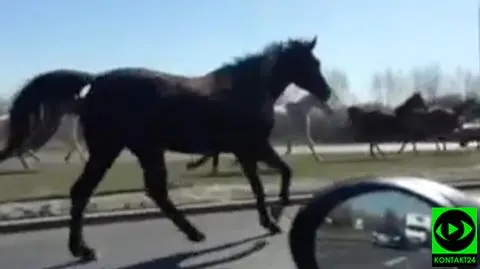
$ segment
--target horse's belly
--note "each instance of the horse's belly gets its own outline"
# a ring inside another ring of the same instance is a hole
[[[191,125],[183,125],[171,126],[166,128],[164,127],[160,132],[159,138],[166,149],[186,153],[208,154],[226,150],[232,142],[236,140],[236,135],[228,130],[220,127],[220,126],[213,128],[206,128],[206,126],[201,126],[196,123],[192,123]]]

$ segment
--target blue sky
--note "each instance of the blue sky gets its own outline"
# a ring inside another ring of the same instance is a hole
[[[319,40],[316,53],[326,67],[343,69],[348,73],[354,93],[367,100],[371,76],[374,71],[390,67],[407,70],[414,65],[437,63],[447,72],[459,66],[478,71],[477,26],[478,2],[474,0],[312,0],[245,0],[237,1],[215,0],[136,0],[91,0],[75,1],[53,0],[21,0],[3,2],[0,12],[0,94],[6,96],[12,94],[25,80],[37,72],[63,67],[100,71],[119,66],[145,66],[176,73],[198,75],[210,71],[235,56],[258,50],[271,41],[285,39],[290,36],[303,37],[318,35]]]

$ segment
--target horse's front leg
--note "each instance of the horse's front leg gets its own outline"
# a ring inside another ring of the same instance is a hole
[[[17,154],[17,157],[19,160],[24,170],[25,169],[30,169],[30,166],[27,161],[23,155],[19,154],[18,156]]]
[[[270,231],[270,233],[275,234],[280,233],[281,231],[280,227],[272,220],[267,210],[265,194],[264,187],[260,179],[258,174],[257,163],[259,155],[262,152],[258,150],[251,151],[247,149],[251,148],[247,146],[242,149],[234,153],[237,158],[242,169],[250,185],[256,200],[257,212],[258,210],[260,225]],[[254,148],[259,148],[257,147],[251,147]]]
[[[310,114],[307,114],[306,119],[306,123],[305,134],[307,141],[307,145],[314,159],[318,162],[322,161],[324,159],[316,153],[315,148],[315,143],[312,137],[311,132],[311,119]]]
[[[292,152],[292,140],[289,138],[286,143],[286,150],[283,155],[283,156],[287,156],[291,154]]]
[[[274,149],[269,143],[262,148],[260,161],[262,161],[270,167],[279,171],[281,175],[281,184],[279,196],[280,201],[280,205],[277,207],[273,207],[271,212],[274,219],[278,221],[285,207],[291,204],[290,197],[290,191],[292,172],[291,168],[287,164]]]

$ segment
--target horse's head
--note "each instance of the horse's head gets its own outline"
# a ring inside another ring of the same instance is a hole
[[[405,102],[403,106],[406,108],[411,109],[426,109],[427,107],[427,105],[425,101],[420,92],[415,92],[417,93],[412,94]]]
[[[364,110],[357,106],[350,106],[349,108],[348,106],[347,112],[348,118],[351,124],[354,124],[358,122],[361,117],[365,114]]]
[[[317,42],[316,36],[312,41],[290,40],[285,44],[284,48],[278,56],[275,66],[275,71],[278,76],[288,84],[293,83],[298,86],[309,92],[323,102],[327,102],[330,98],[332,93],[331,89],[321,71],[321,63],[312,52],[315,47]]]
[[[416,92],[410,96],[405,102],[398,106],[395,110],[395,114],[400,115],[404,113],[413,112],[411,111],[418,110],[426,110],[428,109],[427,105],[420,92]]]

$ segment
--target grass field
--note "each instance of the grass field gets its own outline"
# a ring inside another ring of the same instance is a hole
[[[286,157],[286,161],[290,164],[294,172],[295,180],[303,180],[300,178],[314,178],[318,180],[331,179],[338,179],[355,176],[378,175],[402,175],[402,174],[453,168],[467,168],[480,164],[480,153],[470,152],[453,152],[431,153],[422,152],[417,157],[409,153],[398,155],[390,155],[385,159],[374,159],[364,154],[332,155],[324,155],[325,161],[321,163],[315,162],[310,155],[299,155]],[[41,197],[66,197],[73,182],[78,176],[83,166],[74,164],[66,165],[62,164],[54,165],[40,165],[36,171],[27,173],[20,171],[0,171],[0,202]],[[169,162],[169,183],[171,187],[188,186],[195,184],[201,184],[245,182],[242,174],[238,167],[231,166],[231,159],[222,159],[220,169],[220,174],[215,177],[209,176],[211,163],[195,171],[185,171],[185,161]],[[143,186],[141,171],[136,163],[117,163],[109,172],[96,191],[97,194],[108,192],[136,190],[142,190]],[[280,178],[272,171],[267,171],[262,167],[264,181],[278,180]]]

